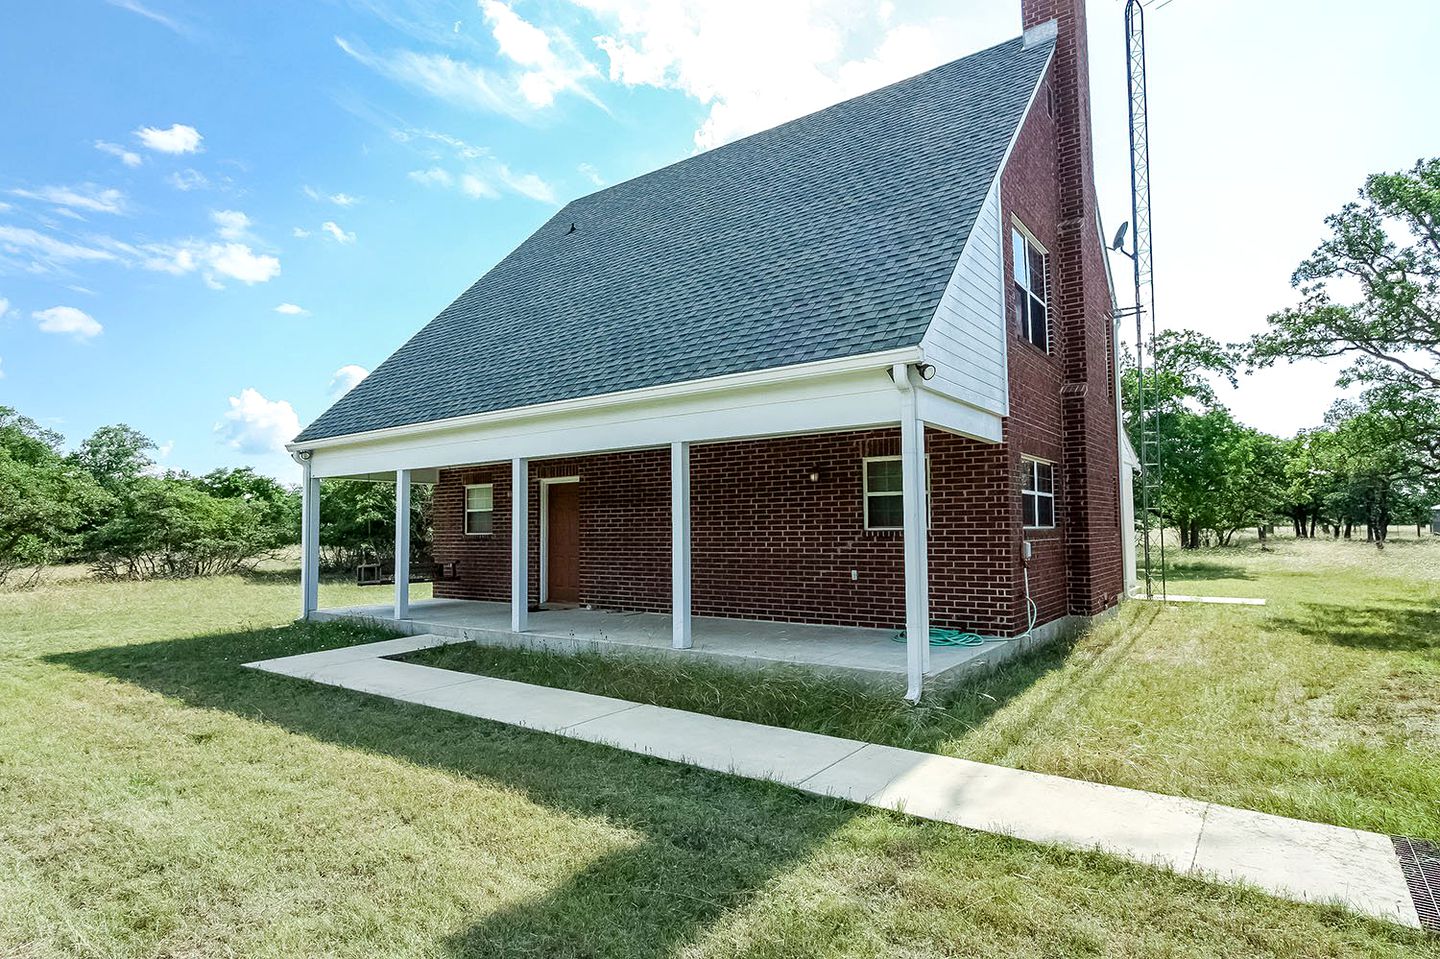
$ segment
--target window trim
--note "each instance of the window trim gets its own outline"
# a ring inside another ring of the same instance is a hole
[[[1052,307],[1050,295],[1051,287],[1050,252],[1018,218],[1012,216],[1011,259],[1011,287],[1026,292],[1026,308],[1019,333],[1021,339],[1048,355],[1052,354],[1053,334],[1051,319]],[[1027,281],[1029,277],[1028,252],[1032,246],[1041,256],[1044,267],[1043,288],[1038,294],[1030,285],[1020,283],[1015,247],[1018,236],[1026,246],[1027,257],[1025,261]],[[1044,345],[1035,342],[1031,335],[1029,302],[1032,298],[1038,300],[1045,312],[1044,333]]]
[[[465,484],[463,493],[462,506],[462,530],[465,536],[494,536],[493,526],[494,520],[494,483],[475,483],[473,484]],[[478,509],[472,510],[469,505],[469,490],[478,488],[488,488],[491,493],[491,504],[488,510]],[[491,530],[483,532],[472,532],[469,527],[468,517],[472,513],[488,513],[491,517]]]
[[[1053,530],[1058,527],[1058,516],[1056,508],[1056,463],[1039,457],[1022,455],[1023,472],[1021,489],[1022,505],[1022,529],[1036,531]],[[1027,496],[1036,498],[1037,504],[1035,514],[1038,521],[1040,517],[1039,498],[1044,497],[1050,500],[1051,523],[1047,525],[1030,525],[1024,523],[1024,503]],[[1040,490],[1036,467],[1043,465],[1050,468],[1050,483],[1051,489],[1048,493]],[[1034,489],[1026,489],[1026,482],[1032,485]]]
[[[893,462],[903,460],[901,455],[879,455],[862,457],[862,499],[863,527],[865,532],[903,532],[903,517],[901,526],[872,526],[870,518],[870,497],[876,496],[901,498],[903,515],[903,481],[901,490],[870,493],[868,480],[871,462]],[[926,464],[925,477],[926,517],[927,530],[931,524],[931,509],[932,495],[930,477],[930,457],[927,453],[925,460]]]

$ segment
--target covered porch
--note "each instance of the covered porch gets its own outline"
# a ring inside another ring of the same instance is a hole
[[[912,349],[822,365],[811,372],[775,371],[697,390],[688,385],[603,401],[594,409],[566,404],[544,412],[505,412],[432,427],[318,441],[294,452],[303,467],[302,616],[315,619],[343,617],[384,620],[408,632],[460,632],[476,641],[561,648],[600,647],[722,659],[737,665],[786,663],[902,681],[906,697],[918,702],[925,682],[964,667],[983,668],[1023,644],[997,641],[974,647],[930,647],[929,527],[927,427],[984,447],[1000,440],[999,418],[925,388],[932,371]],[[319,491],[321,480],[334,477],[396,484],[394,601],[381,605],[323,610],[318,605]],[[446,520],[467,544],[448,546],[469,582],[443,600],[410,602],[409,515],[412,482],[446,488]],[[884,456],[854,450],[837,459],[798,459],[777,471],[772,460],[718,461],[728,444],[844,434],[876,429],[893,431]],[[868,458],[890,461],[894,508],[880,532],[873,532],[859,481]],[[840,512],[855,536],[845,549],[806,550],[803,526]],[[713,492],[722,480],[742,499],[759,482],[771,498],[762,503],[774,522],[757,528],[743,509],[725,514]],[[561,546],[571,558],[579,548],[581,578],[605,589],[558,591],[553,560]],[[582,499],[577,512],[597,536],[560,543],[553,529],[574,527],[576,489]],[[987,562],[974,563],[977,595],[994,588]],[[742,592],[764,589],[774,601],[764,608],[747,605]],[[696,571],[695,520],[701,520],[705,567]],[[904,625],[907,642],[895,642],[896,629],[869,629],[856,625]],[[710,485],[700,499],[691,497],[695,475]],[[556,524],[558,503],[567,503],[568,524]],[[615,500],[616,489],[637,491],[628,503]],[[595,476],[600,463],[628,469]],[[607,500],[582,502],[604,489]]]
[[[574,608],[530,610],[526,631],[513,631],[508,603],[430,598],[409,603],[407,615],[397,620],[392,603],[321,609],[310,615],[315,620],[347,620],[382,624],[412,635],[435,634],[487,645],[571,653],[582,652],[697,658],[732,668],[802,667],[812,672],[849,677],[897,690],[905,684],[907,676],[906,647],[893,630],[698,616],[691,617],[691,645],[679,649],[673,644],[674,626],[671,614]],[[929,677],[933,685],[944,685],[970,674],[987,671],[1029,648],[1031,639],[987,637],[983,645],[932,647]]]

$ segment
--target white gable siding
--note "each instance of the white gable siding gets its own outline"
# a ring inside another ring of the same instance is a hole
[[[1009,413],[1003,271],[1003,231],[1001,221],[999,193],[1000,176],[996,176],[921,345],[926,358],[938,371],[927,387],[963,403],[1003,417]]]

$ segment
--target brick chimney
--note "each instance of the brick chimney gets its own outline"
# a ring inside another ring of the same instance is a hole
[[[1062,364],[1063,455],[1061,500],[1064,511],[1068,598],[1071,614],[1091,615],[1110,605],[1123,586],[1118,515],[1118,457],[1115,409],[1109,379],[1112,311],[1097,220],[1097,204],[1094,177],[1085,0],[1022,0],[1022,21],[1028,42],[1055,38],[1056,48],[1050,78],[1054,96],[1058,244],[1052,259],[1052,309]]]

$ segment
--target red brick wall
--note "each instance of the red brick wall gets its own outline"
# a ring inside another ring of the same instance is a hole
[[[1031,563],[1032,587],[1055,603],[1063,590],[1067,611],[1088,616],[1111,606],[1123,588],[1117,438],[1112,377],[1112,307],[1096,213],[1084,0],[1021,0],[1025,27],[1056,19],[1058,27],[1056,53],[1043,89],[1026,121],[1002,180],[1002,216],[1007,228],[1005,251],[1008,278],[1011,267],[1008,226],[1013,215],[1050,250],[1051,351],[1048,356],[1025,341],[1011,319],[1009,347],[1012,415],[1006,429],[1014,460],[1023,452],[1058,462],[1057,532],[1043,543],[1035,536],[1037,560]]]
[[[903,626],[904,584],[900,533],[865,531],[863,522],[862,463],[866,456],[898,455],[898,428],[697,446],[692,449],[693,607],[695,614],[883,627]],[[1005,449],[929,429],[926,436],[932,483],[930,553],[932,618],[935,624],[995,633],[1016,633],[1024,623],[1015,564],[1019,555],[1019,495]],[[531,464],[531,597],[538,598],[540,477],[580,476],[582,603],[607,608],[669,612],[669,450],[650,450]],[[507,601],[509,577],[509,466],[443,470],[435,494],[435,558],[458,563],[460,580],[435,584],[436,597]],[[494,482],[494,533],[489,536],[466,536],[462,531],[464,484]]]

